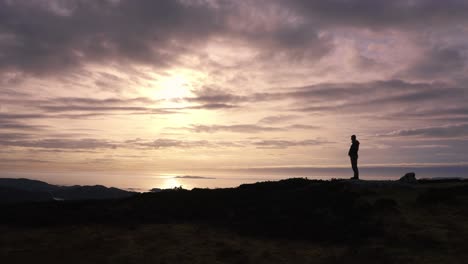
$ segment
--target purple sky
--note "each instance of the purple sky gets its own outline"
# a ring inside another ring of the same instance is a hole
[[[66,178],[67,172],[89,173],[112,184],[131,180],[111,176],[116,172],[127,174],[152,173],[159,175],[194,174],[206,170],[242,170],[255,168],[296,167],[339,168],[348,166],[349,135],[356,134],[361,142],[360,164],[369,167],[425,167],[468,166],[468,69],[468,1],[330,0],[325,1],[293,0],[224,1],[210,0],[49,0],[0,0],[0,178],[19,173],[37,174],[60,173],[62,182],[77,182],[77,177]]]

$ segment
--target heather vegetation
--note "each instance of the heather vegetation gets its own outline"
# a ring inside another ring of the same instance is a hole
[[[237,188],[219,189],[167,190],[154,193],[137,194],[128,198],[108,200],[49,202],[2,205],[0,257],[10,263],[28,263],[39,259],[52,263],[237,263],[460,263],[468,257],[468,193],[468,183],[462,180],[444,181],[420,181],[416,183],[349,181],[345,180],[315,181],[304,179],[291,179],[279,181],[242,185]]]

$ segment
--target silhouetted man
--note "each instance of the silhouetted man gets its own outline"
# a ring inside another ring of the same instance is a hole
[[[348,154],[350,158],[352,167],[354,174],[354,176],[350,179],[359,179],[359,172],[357,163],[358,161],[358,156],[359,146],[360,142],[357,140],[355,135],[352,135],[351,138],[352,144],[349,150]]]

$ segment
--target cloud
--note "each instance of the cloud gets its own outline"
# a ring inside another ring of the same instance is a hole
[[[31,139],[35,136],[16,134],[0,134],[0,145],[4,146],[30,148],[49,150],[51,152],[86,151],[101,149],[114,149],[119,148],[136,149],[140,148],[159,149],[175,148],[180,149],[203,148],[223,148],[230,147],[241,148],[251,146],[259,148],[276,148],[281,149],[300,146],[315,146],[332,143],[328,141],[317,139],[295,141],[283,140],[258,140],[250,141],[246,140],[240,141],[222,141],[192,140],[161,138],[152,141],[144,139],[121,141],[123,142],[113,142],[106,140],[86,138],[84,139],[59,138],[47,139]]]
[[[332,84],[318,85],[301,89],[299,92],[289,95],[297,101],[302,102],[303,107],[296,107],[297,103],[290,110],[298,112],[312,112],[319,113],[324,112],[332,114],[368,116],[373,119],[377,114],[385,118],[393,116],[402,117],[410,117],[413,113],[421,111],[421,109],[430,109],[436,112],[435,108],[442,111],[461,104],[467,99],[465,89],[460,87],[443,83],[423,82],[407,82],[399,80],[391,80],[387,81],[382,81],[363,83],[339,84]]]
[[[13,100],[4,100],[4,105],[28,107],[35,110],[35,114],[25,113],[14,114],[10,113],[0,113],[0,120],[6,120],[12,123],[17,122],[10,120],[32,119],[55,119],[59,118],[66,119],[83,119],[93,117],[102,116],[117,115],[158,114],[163,115],[176,113],[176,110],[181,110],[184,108],[178,109],[151,107],[147,105],[158,105],[161,100],[154,100],[142,97],[132,98],[103,98],[103,99],[83,97],[56,97],[58,98],[38,99],[25,99],[17,98]]]
[[[441,138],[468,137],[468,124],[457,124],[459,125],[454,125],[440,126],[420,128],[400,130],[394,131],[380,135],[382,136],[397,137],[418,137],[437,138]]]
[[[405,107],[416,105],[419,109],[425,107],[433,108],[435,100],[439,103],[441,110],[445,107],[460,104],[467,99],[466,87],[442,82],[411,82],[398,79],[390,79],[358,83],[321,83],[300,87],[286,87],[283,92],[253,93],[239,96],[227,91],[222,93],[222,96],[206,96],[206,94],[218,94],[218,91],[202,91],[199,101],[208,101],[220,103],[234,102],[240,105],[248,105],[249,103],[272,102],[280,101],[293,103],[294,107],[285,110],[300,112],[329,112],[337,114],[360,114],[368,112],[383,112],[387,114]],[[292,118],[292,115],[279,115],[275,117],[270,117],[259,121],[259,123],[276,122]],[[185,99],[191,101],[198,101],[197,97]],[[414,108],[412,112],[418,110]]]
[[[14,163],[24,163],[28,164],[33,163],[49,163],[51,162],[46,160],[32,159],[8,159],[0,158],[0,163],[5,163],[9,164]]]
[[[354,27],[362,27],[375,30],[390,28],[396,29],[409,28],[410,29],[429,25],[434,26],[445,26],[454,23],[467,23],[468,5],[465,1],[451,0],[441,2],[436,0],[416,1],[397,0],[393,1],[377,0],[350,0],[344,1],[340,0],[322,1],[293,0],[285,2],[280,1],[311,21],[320,25]]]
[[[332,143],[327,141],[316,139],[310,139],[308,140],[293,141],[287,140],[264,140],[253,142],[253,145],[257,146],[258,148],[277,149],[283,149],[291,147],[298,147],[313,146],[317,146]]]
[[[176,109],[182,110],[189,109],[202,109],[211,110],[224,109],[228,109],[237,108],[238,106],[230,104],[216,103],[212,103],[210,104],[206,104],[191,106],[189,106],[181,108],[173,108]]]
[[[4,121],[0,119],[1,123],[0,124],[0,130],[42,130],[47,127],[46,126],[38,125],[30,125],[19,122],[11,121]]]
[[[293,120],[300,118],[300,116],[296,115],[272,115],[274,116],[269,116],[265,117],[258,121],[258,123],[271,124],[281,123]]]
[[[66,152],[73,153],[86,153],[84,152],[94,153],[91,151],[102,149],[115,149],[119,148],[132,149],[139,149],[143,148],[152,149],[166,149],[170,148],[181,149],[204,148],[243,148],[251,146],[265,148],[284,148],[296,146],[309,146],[329,143],[327,141],[319,140],[288,141],[286,140],[264,140],[260,141],[256,140],[227,141],[211,140],[192,140],[168,138],[160,138],[153,140],[139,138],[131,140],[113,141],[89,138],[74,139],[82,135],[67,134],[47,135],[51,138],[41,138],[37,135],[24,133],[0,133],[0,145],[7,147],[15,147],[32,149],[31,151],[49,152],[56,153]]]
[[[27,119],[41,118],[45,116],[42,114],[16,114],[4,113],[0,113],[0,120],[4,121],[5,120],[10,120]]]
[[[419,33],[421,28],[432,26],[463,25],[467,23],[468,4],[457,0],[443,1],[407,1],[403,0],[391,1],[353,0],[311,1],[303,0],[281,1],[230,1],[162,0],[155,2],[150,0],[86,1],[73,0],[65,1],[34,1],[30,2],[2,0],[0,4],[0,37],[0,52],[2,56],[0,71],[54,75],[58,72],[91,64],[123,65],[142,64],[158,68],[167,68],[179,63],[182,56],[189,54],[201,54],[201,50],[212,40],[221,39],[239,44],[246,44],[257,52],[256,60],[270,60],[278,57],[298,61],[316,62],[334,49],[334,31],[353,28],[378,30],[387,29]],[[118,76],[108,73],[96,80],[96,85],[112,90],[112,84],[120,81]],[[213,95],[207,94],[196,99],[209,101],[225,95],[221,94]],[[443,58],[454,57],[443,48],[439,53]],[[373,61],[365,56],[359,56],[368,61]]]
[[[406,96],[412,96],[414,100],[427,98],[428,95],[432,98],[440,95],[441,91],[446,91],[447,85],[442,83],[422,82],[408,82],[403,80],[394,79],[390,80],[374,81],[362,83],[324,83],[302,87],[285,95],[296,98],[314,99],[319,102],[325,100],[330,101],[339,101],[347,99],[352,102],[358,103],[375,101],[379,104],[386,101],[393,101],[406,100]],[[453,89],[453,92],[462,93],[461,89]],[[420,99],[414,95],[421,95]]]
[[[320,57],[330,49],[325,39],[308,24],[289,23],[290,15],[277,5],[270,3],[270,8],[264,9],[262,3],[230,1],[181,1],[163,0],[155,2],[150,0],[90,1],[71,0],[67,1],[41,1],[26,2],[2,0],[0,4],[1,43],[0,51],[3,55],[0,64],[0,70],[7,71],[40,74],[51,74],[56,72],[78,67],[91,63],[117,63],[144,64],[156,67],[168,67],[176,62],[181,55],[186,54],[205,44],[210,38],[219,37],[242,39],[246,42],[268,51],[275,50],[293,54],[305,52]],[[264,21],[251,13],[253,9],[264,12]]]
[[[194,132],[199,133],[213,133],[222,131],[240,133],[256,133],[270,131],[282,131],[283,129],[282,128],[272,127],[261,126],[252,124],[243,124],[241,125],[194,125],[190,128],[189,129]]]
[[[387,116],[389,118],[394,119],[398,119],[404,116],[409,119],[432,120],[432,121],[436,120],[445,121],[468,121],[468,107],[462,106],[456,106],[456,104],[449,104],[445,105],[442,105],[436,108],[433,107],[420,109],[415,109],[411,111],[404,111],[396,112]]]
[[[293,141],[287,140],[257,140],[227,141],[218,141],[196,140],[189,140],[167,139],[158,139],[153,141],[147,142],[140,142],[135,144],[139,146],[158,149],[171,148],[178,148],[182,149],[195,148],[224,148],[228,147],[243,148],[251,146],[258,148],[279,149],[283,149],[291,147],[298,147],[317,146],[332,143],[326,140],[318,139],[313,139]]]
[[[266,126],[254,124],[239,124],[237,125],[193,125],[187,128],[181,128],[184,129],[189,130],[193,132],[200,133],[213,133],[222,132],[245,133],[254,133],[269,132],[286,131],[294,129],[303,129],[307,130],[312,129],[317,129],[317,126],[296,124],[294,125],[279,127]]]
[[[93,152],[97,154],[110,151],[114,148],[137,151],[171,152],[171,158],[183,157],[185,152],[202,152],[208,148],[217,148],[216,153],[231,147],[234,162],[251,162],[241,155],[244,149],[261,148],[280,149],[318,146],[329,143],[325,140],[307,140],[309,132],[339,138],[352,128],[354,134],[367,135],[366,150],[374,151],[371,159],[397,159],[393,152],[402,142],[408,146],[421,146],[405,149],[416,160],[425,158],[423,149],[442,144],[441,140],[451,139],[451,153],[461,153],[462,138],[466,138],[465,126],[468,122],[466,64],[468,49],[466,34],[468,26],[468,3],[464,1],[348,0],[315,1],[299,0],[238,0],[112,0],[92,1],[72,0],[22,1],[0,0],[0,144],[7,150],[53,153]],[[99,131],[77,133],[78,128],[97,127]],[[219,141],[211,138],[222,137],[223,133],[238,139]],[[152,99],[176,95],[177,99]],[[126,137],[142,137],[138,140],[130,140]],[[304,155],[299,162],[303,162],[310,157]],[[382,145],[395,147],[383,149]]]
[[[297,124],[293,124],[295,125],[291,125],[284,128],[287,129],[296,129],[313,130],[321,128],[319,126],[311,125]]]
[[[414,149],[427,149],[444,148],[450,148],[450,145],[438,144],[426,144],[422,145],[413,145],[401,146],[401,148]]]
[[[102,99],[81,97],[59,97],[40,100],[24,100],[18,99],[13,101],[9,100],[5,104],[23,105],[41,110],[39,114],[18,114],[0,113],[0,120],[13,119],[33,119],[56,118],[69,118],[73,119],[80,118],[85,118],[97,116],[117,115],[162,114],[160,115],[179,113],[184,110],[203,109],[207,110],[230,109],[235,108],[238,106],[221,103],[215,103],[203,104],[181,107],[174,107],[170,108],[164,107],[158,107],[164,100],[153,100],[145,97],[129,98],[106,98]]]
[[[9,133],[1,132],[0,135],[0,142],[6,141],[17,140],[21,140],[30,138],[35,136],[34,134],[22,133]]]
[[[149,107],[146,105],[152,105],[160,102],[146,98],[141,97],[135,98],[129,98],[125,99],[121,98],[106,98],[102,99],[74,97],[66,97],[58,98],[51,98],[47,100],[43,100],[39,103],[36,103],[35,107],[42,110],[47,113],[80,112],[81,115],[86,114],[91,116],[101,114],[108,112],[113,112],[120,115],[123,112],[128,112],[135,113],[139,112],[157,114],[166,114],[173,113],[168,110]],[[85,112],[92,112],[90,113],[83,113]]]
[[[208,141],[204,140],[189,140],[167,139],[156,139],[156,140],[149,142],[140,142],[135,144],[142,147],[144,147],[157,149],[172,148],[178,148],[182,149],[187,148],[210,147],[214,145]]]
[[[448,84],[429,82],[409,82],[397,79],[387,80],[375,81],[360,83],[321,83],[300,87],[291,87],[285,88],[286,92],[256,93],[244,96],[238,96],[230,94],[220,97],[213,97],[213,101],[222,102],[230,101],[232,97],[238,102],[243,100],[243,102],[256,101],[272,101],[289,99],[300,100],[315,103],[328,103],[336,101],[348,100],[356,102],[357,99],[364,102],[369,101],[376,101],[377,104],[386,101],[407,101],[431,98],[437,98],[445,92],[450,92],[449,96],[456,94],[463,94],[465,88],[449,87]],[[199,100],[196,98],[187,98],[188,101],[194,101]]]
[[[50,105],[48,106],[39,106],[38,108],[50,113],[72,112],[80,111],[81,112],[122,112],[120,111],[127,112],[137,113],[139,112],[157,114],[166,114],[170,113],[169,111],[162,109],[144,107],[132,106],[82,106],[78,105],[58,106],[54,106]]]
[[[75,140],[71,139],[47,139],[27,140],[21,139],[15,140],[0,138],[0,145],[7,146],[19,147],[34,148],[57,149],[100,149],[104,148],[109,149],[114,149],[118,147],[118,144],[110,142],[106,140],[94,139],[79,139]]]
[[[97,106],[105,104],[106,105],[123,105],[136,104],[134,103],[141,104],[155,104],[160,102],[162,100],[153,100],[145,97],[127,98],[109,98],[99,99],[87,97],[57,97],[59,98],[54,98],[44,102],[45,103],[51,103],[65,105],[76,105],[74,104],[83,105],[88,105]]]
[[[413,64],[412,64],[400,74],[404,76],[422,79],[429,79],[444,78],[451,74],[453,76],[461,74],[466,65],[466,57],[463,55],[466,49],[459,47],[436,47],[425,51],[420,59]]]
[[[176,176],[173,178],[180,179],[217,179],[212,177],[199,176]]]
[[[232,103],[245,102],[248,98],[244,96],[239,95],[235,95],[230,91],[226,91],[219,88],[203,87],[201,89],[197,89],[192,91],[195,96],[191,97],[185,98],[186,101],[191,102],[206,103],[210,104],[227,103]]]
[[[180,43],[189,43],[196,44],[197,39],[203,39],[217,31],[216,15],[207,5],[187,5],[179,1],[164,0],[155,2],[142,0],[132,1],[102,1],[98,2],[76,1],[60,2],[56,1],[38,2],[23,2],[2,0],[0,4],[0,21],[2,25],[2,36],[3,40],[0,49],[4,55],[0,64],[0,68],[37,73],[44,73],[68,68],[91,62],[116,61],[131,61],[163,66],[168,64],[184,50],[179,47]],[[55,5],[59,5],[64,12],[56,12]]]

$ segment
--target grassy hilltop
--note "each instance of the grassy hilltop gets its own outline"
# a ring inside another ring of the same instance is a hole
[[[28,203],[1,206],[2,216],[0,220],[0,258],[8,263],[88,263],[331,263],[464,263],[468,256],[468,182],[459,180],[453,181],[420,181],[414,184],[405,184],[397,182],[335,181],[315,181],[304,179],[289,179],[280,181],[242,185],[238,188],[185,190],[177,189],[153,193],[138,194],[128,198],[112,200]]]

